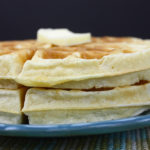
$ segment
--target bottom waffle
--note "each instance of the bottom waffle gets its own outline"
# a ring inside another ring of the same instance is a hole
[[[121,118],[133,116],[141,113],[146,110],[150,107],[150,83],[146,83],[148,84],[137,85],[125,87],[110,89],[103,91],[92,91],[70,90],[58,90],[52,89],[32,88],[27,91],[23,111],[29,118],[29,124],[41,124],[64,123],[71,123],[86,122],[101,121]]]

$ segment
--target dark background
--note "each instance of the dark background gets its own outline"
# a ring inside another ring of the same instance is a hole
[[[10,40],[19,39],[36,38],[36,32],[38,28],[49,28],[47,27],[56,28],[60,28],[64,27],[69,29],[75,32],[92,32],[93,35],[98,36],[108,35],[119,36],[135,36],[145,38],[150,38],[150,0],[140,0],[39,0],[0,0],[0,40]]]

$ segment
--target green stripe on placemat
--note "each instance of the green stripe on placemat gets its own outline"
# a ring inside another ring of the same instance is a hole
[[[1,136],[0,139],[0,150],[150,150],[150,128],[143,128],[145,129],[141,129],[124,132],[110,134],[91,136],[74,137],[58,138],[32,138],[12,137],[5,137]]]

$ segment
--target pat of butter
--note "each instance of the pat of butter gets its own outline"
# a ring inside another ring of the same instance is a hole
[[[81,44],[86,43],[91,41],[91,34],[89,33],[74,33],[70,31],[67,29],[53,29],[47,28],[49,29],[39,29],[37,33],[37,39],[39,42],[50,43],[60,46],[69,46]]]

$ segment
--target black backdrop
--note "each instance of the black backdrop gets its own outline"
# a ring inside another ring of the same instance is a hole
[[[42,27],[45,28],[49,27],[56,28],[60,28],[65,27],[75,32],[92,32],[92,34],[96,36],[98,35],[103,36],[103,35],[124,36],[134,36],[146,38],[150,38],[150,0],[39,0],[0,0],[0,40],[9,40],[20,39],[35,38],[37,29]]]

